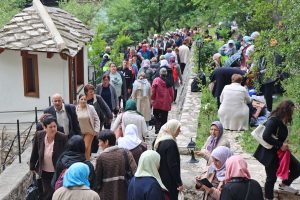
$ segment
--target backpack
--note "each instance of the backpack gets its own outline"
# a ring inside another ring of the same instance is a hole
[[[178,80],[178,76],[177,65],[178,64],[174,63],[171,68],[172,68],[172,73],[174,81],[175,82],[179,81]]]
[[[63,186],[63,179],[64,175],[66,172],[67,168],[65,168],[61,173],[55,183],[55,191],[61,187]]]
[[[199,85],[204,85],[202,86],[206,85],[206,78],[204,73],[202,72],[201,72],[195,76],[191,84],[191,92],[200,92],[201,90],[201,86]]]

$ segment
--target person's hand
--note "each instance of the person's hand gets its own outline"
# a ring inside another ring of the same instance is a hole
[[[208,193],[212,193],[213,189],[206,186],[202,184],[201,189],[202,189],[206,192]]]
[[[32,170],[30,171],[34,174],[38,174],[36,170]]]
[[[203,157],[204,153],[201,151],[194,151],[195,155],[202,157]]]
[[[177,186],[177,190],[180,192],[182,192],[184,189],[183,185],[182,185],[178,187]]]
[[[279,148],[283,151],[285,151],[289,149],[289,148],[288,144],[284,144],[286,143],[282,144],[281,148]]]

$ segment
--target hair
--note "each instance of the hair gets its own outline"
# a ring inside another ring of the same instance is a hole
[[[113,131],[112,133],[112,131],[108,129],[103,129],[105,130],[102,130],[98,136],[98,140],[100,140],[104,142],[108,141],[109,146],[113,146],[116,145],[116,137],[114,133]]]
[[[57,124],[57,119],[56,118],[52,116],[47,116],[49,117],[44,118],[42,122],[45,127],[46,127],[53,122],[55,122],[57,126],[58,122]]]
[[[112,61],[109,65],[110,68],[113,63],[116,67],[117,65],[113,62]]]
[[[106,74],[102,76],[102,80],[105,80],[103,79],[108,78],[108,80],[110,80],[110,76],[107,74]]]
[[[80,94],[78,98],[79,99],[83,96],[85,96],[85,94]]]
[[[233,74],[231,78],[232,83],[241,83],[243,79],[243,77],[239,74]]]
[[[295,106],[294,102],[290,100],[283,100],[276,108],[276,109],[271,112],[270,116],[274,117],[278,117],[280,119],[286,124],[292,123],[292,120],[293,110]]]
[[[84,94],[86,95],[87,94],[89,90],[94,90],[95,89],[93,85],[92,84],[88,84],[84,86]]]
[[[45,113],[41,115],[39,119],[41,123],[42,123],[45,118],[49,117],[53,117],[54,116],[50,113]]]

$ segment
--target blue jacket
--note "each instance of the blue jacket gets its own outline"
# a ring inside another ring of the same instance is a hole
[[[163,200],[165,199],[163,190],[162,189],[156,179],[152,177],[133,177],[131,180],[131,181],[128,188],[128,200]]]

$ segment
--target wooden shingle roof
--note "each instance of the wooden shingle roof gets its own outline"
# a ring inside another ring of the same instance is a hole
[[[92,31],[87,28],[82,22],[62,9],[51,7],[47,7],[42,5],[39,0],[33,0],[33,7],[26,8],[12,18],[10,22],[0,29],[0,48],[6,49],[19,50],[36,51],[45,52],[64,53],[73,57],[74,57],[85,44],[90,41],[93,35]]]

